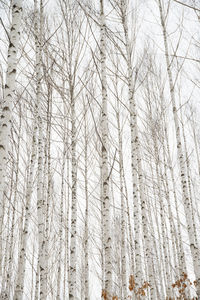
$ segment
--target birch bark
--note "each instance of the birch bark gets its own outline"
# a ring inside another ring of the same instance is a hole
[[[34,171],[34,167],[36,160],[37,145],[36,136],[37,126],[38,125],[34,124],[33,134],[32,141],[32,147],[30,163],[30,168],[27,185],[26,198],[25,217],[25,221],[23,230],[22,235],[22,240],[20,250],[18,267],[17,278],[17,282],[14,295],[14,300],[22,299],[23,295],[24,282],[25,274],[25,265],[27,249],[27,245],[29,229],[29,222],[31,214],[30,208],[32,191],[33,179]]]
[[[43,15],[43,0],[40,0],[38,10],[38,1],[34,0],[35,10],[35,32],[36,62],[35,66],[36,78],[36,109],[37,115],[38,137],[38,163],[37,192],[37,203],[38,225],[38,235],[39,245],[38,254],[39,290],[40,298],[41,300],[46,299],[47,294],[46,277],[45,246],[45,222],[44,213],[45,211],[43,195],[43,174],[44,148],[43,131],[42,108],[42,93],[41,89],[42,79],[42,53]]]
[[[118,149],[119,155],[119,167],[120,183],[121,213],[121,273],[122,291],[123,299],[126,300],[128,295],[127,290],[127,273],[126,268],[127,270],[126,250],[126,230],[125,205],[124,197],[123,176],[123,157],[122,138],[120,122],[119,111],[119,100],[118,103],[118,110],[116,114],[117,119],[118,133],[118,137],[119,151]]]
[[[177,225],[177,229],[178,237],[175,238],[178,240],[178,250],[179,252],[178,259],[180,263],[179,266],[179,273],[184,272],[186,272],[186,264],[185,255],[183,247],[183,243],[181,231],[181,225],[178,207],[178,201],[176,191],[176,185],[174,176],[174,172],[173,170],[171,157],[170,153],[168,137],[167,128],[165,125],[165,135],[166,145],[168,157],[167,156],[170,173],[171,179],[172,180],[173,192],[174,199],[176,211]]]
[[[71,214],[71,234],[70,255],[70,259],[69,282],[69,300],[74,299],[76,299],[76,275],[77,271],[76,262],[76,254],[77,249],[76,248],[77,220],[77,170],[76,147],[76,120],[75,109],[74,88],[72,82],[72,77],[70,73],[69,78],[70,97],[71,111],[71,141],[72,163],[72,168],[71,172],[72,184],[72,191]]]
[[[103,245],[105,256],[105,286],[104,290],[106,291],[108,300],[110,300],[112,296],[112,272],[111,243],[110,220],[110,200],[109,189],[110,183],[108,169],[108,124],[107,101],[108,95],[107,97],[106,59],[106,29],[104,9],[104,0],[100,0],[100,52],[101,74],[101,78],[102,100],[102,117],[101,121],[102,143],[102,183],[103,201],[102,205],[103,211],[103,230],[104,234],[103,241]]]
[[[89,140],[88,135],[88,126],[86,118],[87,116],[87,111],[85,106],[84,108],[85,113],[84,122],[84,139],[85,147],[84,154],[85,168],[84,172],[85,182],[85,198],[86,202],[85,213],[85,223],[84,242],[84,253],[85,257],[84,262],[84,273],[85,275],[84,280],[85,296],[84,294],[85,300],[89,300],[89,252],[88,254],[89,248],[89,203],[88,184],[88,144]]]
[[[66,186],[65,185],[65,178],[66,160],[67,148],[68,144],[67,146],[68,129],[66,125],[66,118],[67,114],[66,105],[63,98],[63,109],[64,113],[63,128],[63,143],[62,158],[61,175],[62,173],[61,184],[61,199],[60,203],[59,222],[59,249],[58,260],[59,258],[58,264],[57,285],[57,294],[56,299],[59,300],[61,299],[61,284],[62,278],[61,280],[62,264],[62,258],[63,238],[63,226],[65,229],[64,218],[64,201],[66,204],[65,190]],[[66,295],[65,287],[66,283],[66,275],[68,266],[68,264],[66,268],[66,262],[67,258],[66,251],[68,251],[68,236],[64,236],[66,237],[65,243],[66,243],[65,247],[67,247],[67,249],[65,249],[64,268],[64,298]],[[67,228],[68,226],[68,218],[67,220]],[[64,90],[64,83],[63,85],[63,92]]]
[[[47,115],[46,136],[46,142],[45,140],[46,147],[45,152],[47,163],[46,177],[45,175],[43,176],[47,178],[47,182],[46,184],[47,186],[46,203],[44,203],[44,207],[45,211],[43,212],[45,221],[45,231],[44,235],[45,243],[44,249],[45,261],[45,280],[46,290],[49,284],[48,281],[49,253],[49,244],[51,228],[50,223],[53,224],[50,220],[50,216],[51,214],[50,210],[51,204],[53,205],[52,179],[51,158],[51,138],[52,116],[52,88],[47,79],[47,86],[48,90],[47,99]],[[47,289],[45,293],[48,293]],[[45,179],[44,177],[44,181],[45,183]]]
[[[9,42],[7,62],[6,82],[5,87],[5,93],[4,98],[1,104],[0,131],[0,224],[1,228],[0,229],[0,233],[2,232],[3,220],[3,201],[4,185],[6,174],[7,154],[8,156],[9,140],[11,127],[13,104],[13,100],[15,89],[16,74],[17,62],[17,56],[19,44],[20,34],[21,17],[22,11],[22,0],[14,0],[12,6],[12,20],[9,38]],[[0,242],[0,261],[2,257],[2,242]]]

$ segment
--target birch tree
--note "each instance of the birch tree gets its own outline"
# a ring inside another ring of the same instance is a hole
[[[20,34],[21,17],[22,11],[22,0],[15,0],[12,4],[12,20],[9,37],[9,43],[7,61],[7,67],[5,88],[3,100],[1,104],[0,136],[0,197],[1,201],[0,206],[0,232],[2,232],[3,217],[3,200],[4,186],[6,174],[6,170],[7,158],[9,146],[9,142],[11,126],[12,119],[13,101],[15,90],[15,85],[17,69],[17,56],[19,44]],[[0,253],[1,260],[2,258],[2,242],[1,240]]]
[[[101,122],[102,144],[102,193],[103,195],[102,200],[103,230],[104,234],[103,239],[103,245],[105,256],[105,283],[104,292],[109,300],[112,296],[112,276],[111,245],[110,217],[110,206],[109,183],[108,160],[108,122],[107,99],[107,91],[106,68],[106,31],[105,33],[106,28],[105,19],[104,4],[104,0],[100,0],[100,58],[101,68],[100,72],[101,76],[102,101],[102,117]]]
[[[38,266],[37,275],[39,283],[39,289],[40,299],[46,299],[47,295],[47,287],[46,276],[47,268],[45,258],[45,202],[43,198],[43,179],[44,173],[43,169],[44,155],[44,146],[43,131],[42,108],[42,92],[41,88],[42,80],[42,38],[43,32],[42,30],[44,25],[43,22],[43,2],[44,1],[40,0],[38,8],[38,2],[39,1],[35,0],[34,4],[35,14],[35,46],[36,60],[35,64],[36,80],[36,103],[38,134],[38,163],[37,168],[38,168],[37,191],[37,203],[38,225]],[[37,293],[35,296],[38,297]]]

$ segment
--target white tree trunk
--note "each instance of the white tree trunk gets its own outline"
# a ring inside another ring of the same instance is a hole
[[[48,81],[47,82],[48,91],[47,100],[47,120],[46,129],[45,152],[47,164],[46,173],[44,172],[44,183],[46,182],[47,187],[46,202],[45,204],[44,202],[44,206],[45,212],[44,210],[45,230],[44,236],[45,242],[45,250],[44,248],[45,256],[45,276],[46,294],[48,294],[48,289],[47,291],[48,284],[48,280],[50,276],[48,276],[49,258],[49,244],[51,228],[50,225],[50,216],[51,212],[50,211],[51,203],[53,203],[52,184],[52,179],[51,158],[51,142],[52,112],[52,88]],[[44,195],[43,198],[43,202],[45,198],[45,196]],[[45,187],[43,189],[45,192]],[[45,180],[47,177],[47,181]]]
[[[30,163],[30,167],[27,185],[26,198],[25,217],[25,221],[23,230],[22,235],[22,240],[20,249],[19,258],[17,277],[17,282],[15,290],[14,299],[14,300],[18,300],[22,299],[23,295],[24,284],[25,272],[25,265],[27,250],[27,245],[29,229],[29,222],[31,215],[30,207],[31,203],[32,187],[33,183],[34,167],[36,160],[37,144],[36,137],[37,127],[35,123],[34,125],[32,143],[32,147]]]
[[[76,299],[76,294],[77,288],[76,284],[77,278],[76,280],[77,266],[76,247],[77,231],[77,169],[76,148],[76,124],[75,105],[75,101],[73,91],[74,93],[73,88],[71,78],[69,84],[70,89],[71,111],[71,134],[72,132],[71,141],[72,163],[71,177],[72,179],[72,192],[71,213],[71,233],[70,256],[70,260],[69,281],[69,300],[73,300]]]
[[[101,122],[102,142],[102,181],[103,203],[103,229],[104,235],[103,240],[103,244],[105,259],[105,287],[104,289],[107,295],[108,300],[110,300],[112,296],[112,268],[111,245],[112,245],[111,241],[110,218],[110,204],[109,185],[110,179],[109,181],[108,164],[108,126],[107,103],[107,93],[106,70],[106,33],[105,29],[106,29],[104,9],[104,1],[100,0],[100,52],[101,74],[102,101],[102,118]]]
[[[17,214],[15,209],[13,210],[11,226],[11,231],[9,235],[10,240],[9,242],[10,246],[8,247],[11,249],[6,249],[7,252],[8,250],[8,256],[9,258],[7,264],[8,266],[6,280],[6,289],[5,294],[10,300],[12,293],[12,283],[13,279],[11,275],[12,274],[13,266],[13,260],[14,254],[13,256],[14,250],[15,236],[16,232],[15,230],[16,220],[16,216]],[[17,144],[17,153],[16,162],[14,159],[13,164],[13,168],[15,171],[15,178],[13,186],[14,190],[14,195],[13,206],[14,208],[18,207],[18,184],[19,180],[20,156],[20,149],[22,125],[22,114],[20,114],[19,128],[17,133],[18,137]],[[23,224],[23,207],[22,209],[22,213],[21,220],[20,224]],[[21,109],[21,103],[19,103],[20,111]],[[21,232],[19,229],[19,240]]]
[[[176,210],[177,226],[177,230],[178,236],[176,236],[176,237],[178,244],[178,249],[179,255],[178,253],[179,267],[179,273],[186,272],[186,264],[185,253],[184,253],[182,237],[181,230],[181,224],[179,214],[178,205],[178,201],[176,191],[176,186],[172,164],[169,147],[168,135],[167,131],[167,127],[165,127],[165,137],[167,150],[168,156],[168,161],[171,179],[172,181],[173,191],[175,206]]]
[[[39,290],[40,298],[41,300],[46,299],[47,290],[46,281],[46,276],[45,247],[45,209],[43,195],[43,177],[44,173],[43,169],[44,155],[44,146],[43,131],[42,108],[42,94],[41,90],[42,76],[42,39],[43,17],[43,2],[44,1],[40,0],[40,10],[38,10],[38,2],[39,1],[35,0],[35,29],[36,59],[36,63],[35,67],[36,75],[36,107],[38,127],[38,166],[37,189],[37,203],[38,225],[38,235],[39,245],[38,254]]]
[[[19,42],[20,34],[20,30],[22,10],[22,0],[13,0],[12,9],[12,20],[9,38],[9,44],[7,62],[7,68],[5,90],[4,98],[0,107],[1,111],[0,124],[0,227],[0,233],[2,233],[3,219],[3,200],[4,186],[6,173],[7,159],[9,144],[12,116],[13,104],[13,100],[15,89],[15,84],[17,64],[17,57]],[[0,239],[0,269],[1,271],[2,253],[2,242]]]
[[[66,200],[65,193],[65,177],[66,159],[67,145],[67,141],[66,136],[68,136],[68,134],[66,126],[66,119],[67,113],[65,107],[65,103],[63,103],[63,110],[65,114],[63,124],[63,149],[62,154],[61,179],[61,196],[59,212],[59,243],[58,264],[57,285],[57,294],[56,299],[59,300],[61,299],[61,285],[62,280],[61,278],[62,266],[62,262],[63,236],[63,228],[65,228],[64,219],[64,200]],[[66,275],[67,271],[66,264],[66,257],[65,255],[64,266],[64,297],[65,295]],[[64,242],[67,242],[67,246],[69,245],[68,244],[67,240]]]
[[[69,180],[70,176],[69,163],[70,165],[69,158],[69,147],[67,147],[66,154],[67,160],[66,164],[67,174],[67,179],[66,177],[67,183],[67,194],[64,199],[66,200],[67,198],[67,201],[65,201],[66,205],[66,211],[65,232],[64,231],[65,241],[66,245],[65,246],[64,267],[64,297],[68,297],[67,296],[65,292],[66,286],[66,278],[69,279],[69,219],[70,201],[70,178]],[[69,122],[67,118],[67,131],[66,144],[69,145]]]
[[[124,197],[123,176],[123,157],[122,138],[120,122],[119,111],[119,107],[118,107],[117,116],[116,114],[117,119],[118,131],[118,138],[119,148],[118,153],[119,151],[119,167],[120,183],[121,213],[121,281],[122,287],[121,287],[123,298],[124,300],[128,299],[127,296],[128,296],[127,283],[127,269],[126,248],[126,217],[125,202]],[[120,105],[118,101],[118,106]]]
[[[85,198],[86,202],[85,206],[85,223],[84,242],[84,253],[85,257],[84,262],[84,280],[85,300],[89,300],[89,252],[88,254],[89,248],[89,202],[88,183],[88,144],[89,140],[88,135],[88,126],[86,118],[87,116],[86,111],[87,113],[86,107],[84,107],[85,114],[84,118],[84,137],[85,143],[84,160],[85,168],[84,172],[85,182]]]

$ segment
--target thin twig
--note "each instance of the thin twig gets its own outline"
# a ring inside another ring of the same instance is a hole
[[[180,2],[182,1],[174,0],[176,2],[182,5],[192,9],[196,11],[199,11],[200,13],[200,9],[194,7],[187,4]]]
[[[0,20],[3,27],[5,31],[9,41],[10,43],[10,37],[6,28],[5,27],[5,26],[0,16]]]

